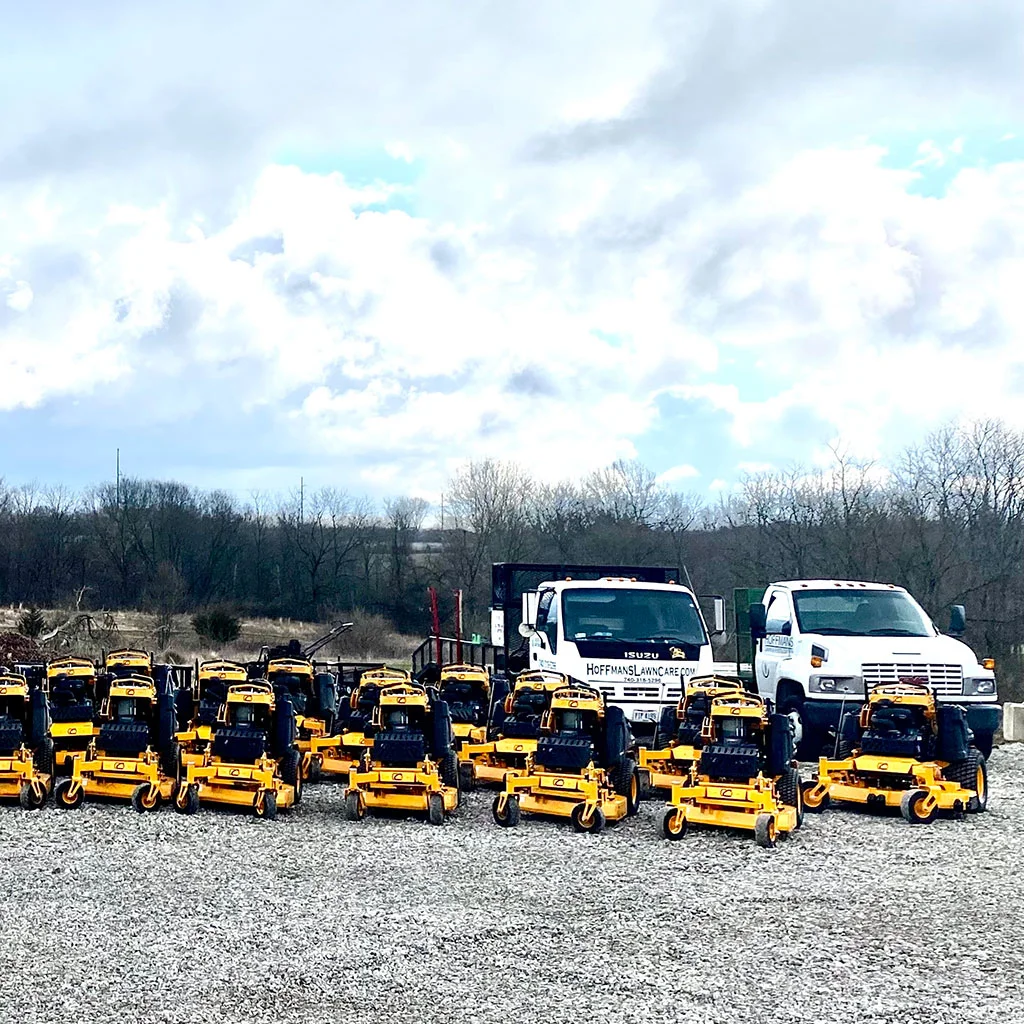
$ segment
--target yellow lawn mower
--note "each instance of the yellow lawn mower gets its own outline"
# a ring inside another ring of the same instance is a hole
[[[175,797],[175,809],[182,813],[193,814],[206,802],[249,808],[260,818],[273,819],[279,810],[289,808],[300,802],[302,789],[301,756],[296,746],[295,714],[288,694],[276,697],[270,684],[262,681],[230,684],[213,728],[211,741],[200,763],[185,764]]]
[[[130,675],[118,677],[110,682],[109,691],[101,703],[97,717],[96,734],[86,751],[74,754],[71,763],[71,777],[59,780],[54,791],[55,804],[65,809],[78,808],[87,796],[129,800],[139,813],[155,809],[172,796],[175,788],[179,749],[174,739],[175,720],[173,691],[159,690],[151,678]]]
[[[339,777],[347,780],[353,767],[358,765],[366,749],[372,745],[374,732],[373,715],[383,689],[394,684],[412,684],[410,673],[382,666],[381,668],[364,670],[346,702],[339,707],[334,720],[335,734],[311,737],[308,753],[304,761],[306,767],[305,775],[315,781],[323,776]]]
[[[48,701],[54,750],[54,771],[68,771],[74,754],[85,752],[96,733],[94,721],[99,705],[97,674],[96,666],[88,658],[64,657],[47,662],[43,685]]]
[[[462,788],[469,789],[480,783],[502,784],[509,773],[525,771],[529,755],[536,751],[545,713],[549,710],[554,693],[570,684],[569,678],[561,673],[529,669],[516,676],[511,692],[507,691],[507,683],[499,679],[495,684],[486,739],[482,742],[465,741],[459,749],[459,754]]]
[[[335,677],[327,672],[317,673],[312,662],[304,657],[280,657],[269,660],[266,669],[266,678],[278,696],[287,693],[295,710],[298,748],[303,756],[303,776],[310,782],[318,782],[322,769],[322,756],[318,753],[325,749],[323,741],[333,735],[337,708],[337,691]]]
[[[638,752],[638,763],[642,784],[646,790],[670,789],[675,783],[687,779],[703,745],[704,726],[713,698],[744,690],[741,681],[714,676],[690,678],[678,703],[663,710],[655,735],[652,748],[641,747]]]
[[[182,765],[201,764],[210,745],[222,706],[225,702],[230,686],[246,683],[248,679],[246,668],[241,664],[224,660],[210,660],[199,664],[193,678],[191,687],[178,693],[177,708],[179,730],[175,736],[180,747]]]
[[[153,678],[154,666],[152,654],[141,649],[129,648],[122,648],[105,653],[103,661],[103,671],[110,679],[146,677]]]
[[[53,744],[48,734],[49,726],[46,696],[42,689],[30,687],[25,676],[18,674],[0,674],[0,798],[17,799],[26,811],[44,807],[52,787],[53,771]]]
[[[450,664],[441,667],[438,688],[439,697],[448,705],[457,747],[461,749],[464,744],[472,742],[479,743],[486,739],[487,722],[491,697],[491,683],[489,671],[484,667],[465,664]]]
[[[571,684],[555,690],[543,718],[535,751],[527,757],[525,771],[507,774],[503,791],[495,798],[492,809],[494,821],[502,827],[518,826],[522,812],[570,819],[575,831],[599,833],[605,824],[637,813],[640,804],[639,779],[636,763],[630,755],[631,736],[622,708],[605,706],[603,695],[598,690]]]
[[[804,785],[804,805],[808,811],[823,811],[832,801],[862,805],[872,809],[898,808],[906,821],[913,824],[929,824],[942,812],[957,814],[984,812],[988,798],[987,766],[982,753],[972,745],[964,711],[956,705],[938,703],[926,680],[908,677],[898,682],[874,687],[859,712],[843,716],[836,759],[820,759],[816,778]]]
[[[343,804],[345,816],[351,820],[360,820],[368,810],[424,813],[431,824],[440,825],[459,803],[459,772],[450,715],[446,703],[432,698],[428,689],[417,684],[404,682],[390,685],[382,689],[372,714],[373,732],[372,746],[364,751],[359,765],[351,770]]]
[[[796,766],[792,731],[787,716],[772,713],[764,698],[739,689],[712,697],[702,732],[702,747],[687,779],[671,785],[670,801],[661,824],[662,836],[672,840],[682,839],[691,824],[752,831],[758,845],[767,848],[775,846],[779,834],[788,834],[800,826],[803,816],[800,782]]]

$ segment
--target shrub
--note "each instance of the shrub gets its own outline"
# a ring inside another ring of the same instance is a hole
[[[21,615],[18,621],[18,630],[23,636],[35,639],[42,633],[46,626],[45,618],[39,610],[35,607],[31,607]]]
[[[241,629],[240,619],[225,608],[213,608],[195,614],[192,618],[192,626],[199,637],[206,641],[217,643],[228,643],[238,639]]]

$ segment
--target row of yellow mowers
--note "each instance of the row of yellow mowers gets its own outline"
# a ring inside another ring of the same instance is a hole
[[[983,811],[987,800],[986,762],[972,746],[961,709],[937,703],[925,685],[907,682],[877,688],[844,722],[835,758],[823,758],[813,779],[800,783],[788,721],[732,679],[692,679],[678,705],[665,711],[653,746],[635,751],[622,709],[606,705],[600,692],[552,672],[522,672],[511,685],[472,665],[430,666],[414,680],[407,672],[385,668],[366,671],[339,703],[334,678],[317,672],[309,659],[282,656],[254,666],[214,660],[198,666],[185,687],[159,675],[145,652],[119,650],[96,666],[86,659],[65,658],[47,664],[42,687],[32,688],[23,676],[0,677],[0,796],[17,796],[24,807],[41,807],[52,788],[57,806],[76,808],[88,795],[128,799],[142,812],[169,800],[185,814],[208,802],[247,807],[266,819],[300,801],[304,783],[333,775],[344,783],[342,809],[353,820],[370,811],[420,812],[437,825],[458,805],[460,789],[496,783],[493,817],[504,828],[518,825],[523,813],[568,818],[578,831],[593,832],[638,810],[641,785],[669,796],[661,834],[678,840],[691,824],[749,830],[763,847],[800,825],[804,812],[822,810],[832,801],[899,807],[908,821],[927,822],[941,812]]]

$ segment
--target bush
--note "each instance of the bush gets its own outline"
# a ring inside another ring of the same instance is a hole
[[[241,629],[240,619],[225,608],[214,608],[195,614],[192,618],[192,626],[199,637],[204,640],[216,643],[228,643],[238,639]]]
[[[37,608],[32,607],[22,614],[18,621],[18,630],[23,636],[34,639],[42,633],[46,626],[45,618]]]

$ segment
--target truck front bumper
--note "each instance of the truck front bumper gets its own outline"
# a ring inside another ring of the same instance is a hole
[[[804,705],[804,717],[810,728],[825,730],[838,728],[843,713],[858,713],[864,698],[855,698],[847,701],[816,699],[806,699]],[[964,708],[969,729],[974,733],[991,734],[999,727],[1001,720],[1001,705],[984,703],[971,703],[967,701],[944,700],[940,703],[949,703]]]

